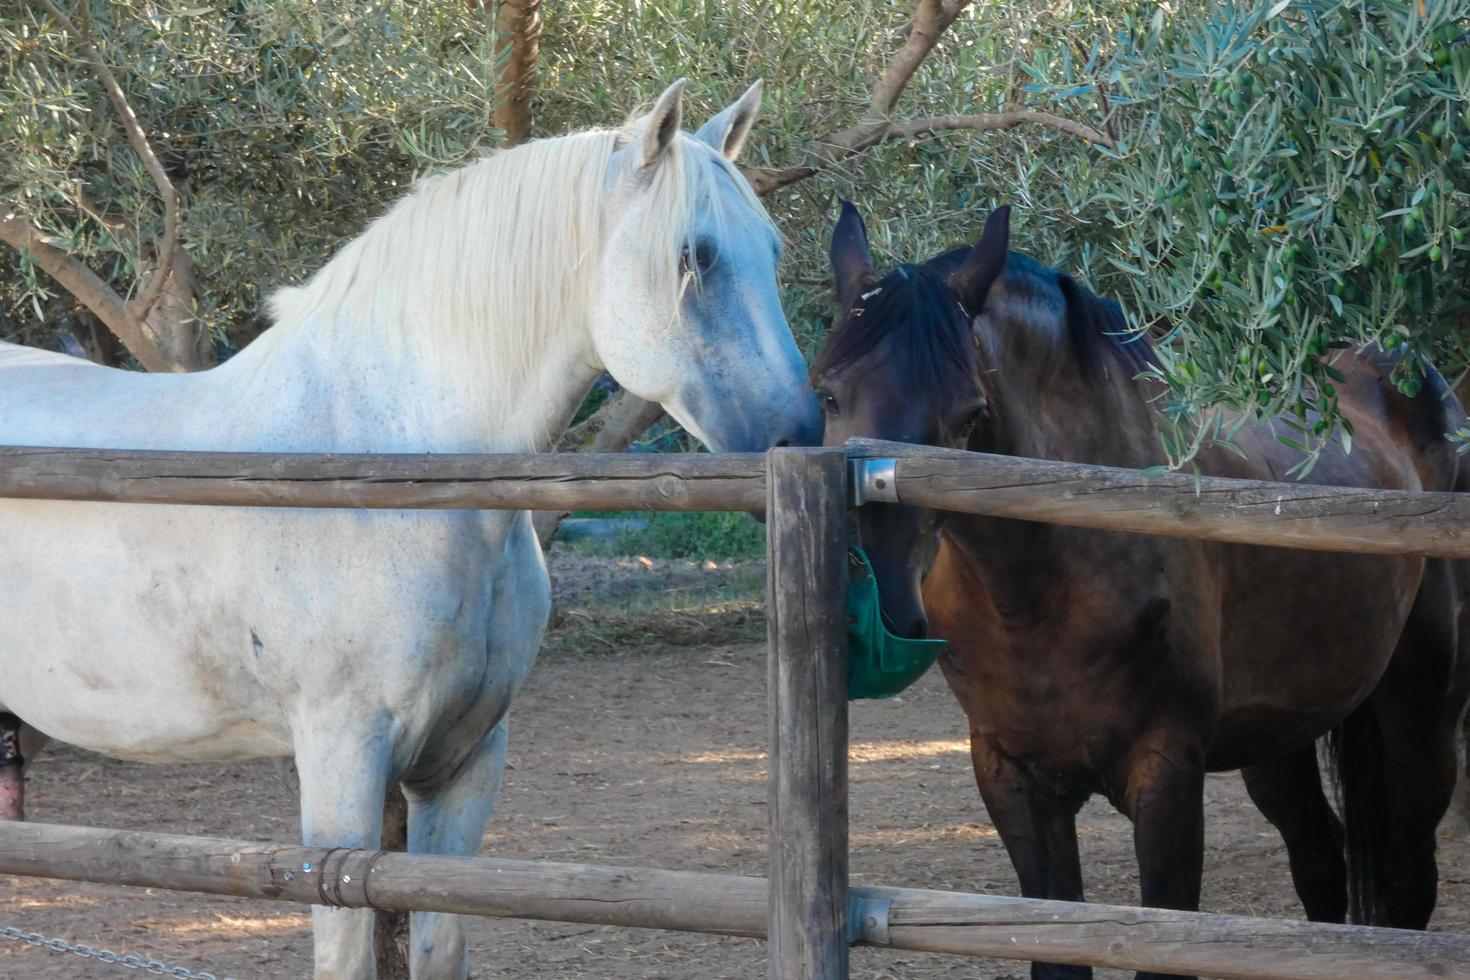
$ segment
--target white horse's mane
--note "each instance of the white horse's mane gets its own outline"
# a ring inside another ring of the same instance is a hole
[[[491,376],[525,370],[556,332],[583,321],[589,303],[596,301],[587,268],[596,269],[605,240],[601,203],[610,180],[609,163],[614,151],[641,138],[641,119],[619,130],[593,130],[534,141],[492,154],[476,163],[423,180],[302,285],[280,289],[269,302],[277,336],[302,328],[341,330],[343,343],[382,343],[395,354],[421,359],[441,354]],[[679,134],[660,163],[649,169],[650,221],[644,231],[652,256],[667,256],[644,273],[675,316],[688,278],[680,275],[680,247],[689,247],[693,210],[700,201],[719,202],[712,185],[723,170],[758,214],[766,214],[747,183],[723,156],[688,134]]]

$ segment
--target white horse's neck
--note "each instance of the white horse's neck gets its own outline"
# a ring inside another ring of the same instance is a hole
[[[423,184],[339,253],[302,288],[285,290],[272,301],[278,324],[241,356],[234,373],[248,375],[259,396],[296,391],[307,416],[327,414],[344,450],[378,448],[381,442],[410,444],[429,452],[544,450],[559,433],[600,369],[593,349],[588,318],[602,234],[599,202],[613,140],[608,134],[588,134],[530,144]]]
[[[566,425],[599,372],[586,332],[574,323],[530,331],[535,345],[526,351],[526,362],[488,359],[482,345],[450,347],[431,331],[417,337],[393,324],[369,325],[348,318],[277,325],[225,366],[208,374],[219,375],[223,412],[240,411],[251,428],[293,430],[286,438],[291,448],[323,451],[544,452]],[[274,416],[277,424],[262,426],[261,411]]]

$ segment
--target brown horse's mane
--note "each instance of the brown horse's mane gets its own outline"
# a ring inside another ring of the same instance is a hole
[[[961,265],[970,248],[962,247],[943,253],[920,265],[902,265],[864,292],[858,304],[837,322],[811,372],[813,380],[860,360],[885,343],[890,369],[916,391],[946,385],[956,374],[972,379],[980,368],[969,319],[946,282],[948,275]],[[1148,335],[1131,329],[1118,302],[1100,297],[1074,278],[1018,252],[1010,252],[1002,282],[1010,290],[1030,296],[1039,308],[1049,307],[1061,311],[1067,337],[1058,337],[1058,347],[1068,347],[1087,377],[1101,378],[1109,361],[1136,374],[1160,365]],[[1049,329],[1045,324],[1029,323],[1029,329]]]

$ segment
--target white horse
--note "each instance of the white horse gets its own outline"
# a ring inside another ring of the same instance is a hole
[[[192,376],[129,373],[0,343],[0,444],[143,449],[372,452],[544,452],[604,368],[633,393],[658,403],[714,451],[742,451],[820,440],[820,420],[777,295],[778,236],[733,161],[759,108],[759,83],[692,136],[681,132],[681,80],[663,93],[650,113],[619,131],[590,131],[531,143],[424,182],[301,285],[273,297],[274,326],[227,364]],[[480,844],[505,763],[508,705],[530,669],[549,615],[549,581],[526,513],[256,509],[0,500],[0,705],[46,735],[119,758],[158,762],[294,756],[300,775],[304,843],[376,849],[386,787],[400,780],[408,798],[410,851],[471,855]],[[314,909],[316,977],[372,978],[372,911]],[[415,914],[410,960],[414,977],[465,977],[468,964],[461,922],[451,915]]]

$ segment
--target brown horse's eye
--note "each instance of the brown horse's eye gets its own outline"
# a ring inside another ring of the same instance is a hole
[[[985,412],[986,406],[983,401],[961,419],[960,424],[955,427],[955,435],[962,440],[967,439],[974,431]]]
[[[818,390],[815,394],[824,413],[830,417],[840,414],[838,401],[831,393],[825,390]]]

